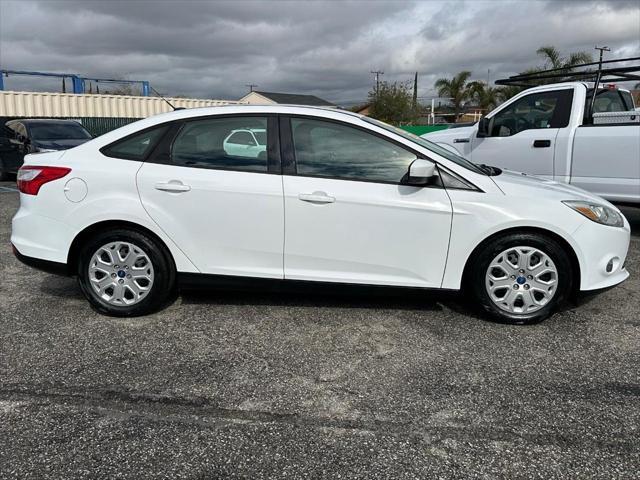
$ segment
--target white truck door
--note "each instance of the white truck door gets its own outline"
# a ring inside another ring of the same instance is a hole
[[[569,125],[573,95],[573,88],[566,88],[532,93],[523,96],[505,105],[489,118],[489,136],[485,137],[474,136],[471,140],[471,161],[478,164],[486,164],[550,178],[554,176],[554,154],[558,132]]]

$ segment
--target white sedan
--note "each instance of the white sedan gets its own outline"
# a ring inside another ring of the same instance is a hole
[[[505,322],[530,323],[546,318],[571,294],[614,286],[629,277],[624,265],[630,239],[630,226],[618,209],[603,199],[573,187],[520,174],[474,164],[430,142],[366,117],[333,109],[286,106],[231,106],[176,111],[135,122],[67,151],[28,155],[19,174],[20,208],[13,219],[11,239],[15,254],[26,264],[78,277],[80,287],[95,310],[112,316],[145,315],[167,304],[179,288],[197,283],[248,283],[255,285],[318,282],[467,291],[480,310]],[[267,155],[244,154],[242,150],[226,151],[223,144],[233,131],[265,131]]]

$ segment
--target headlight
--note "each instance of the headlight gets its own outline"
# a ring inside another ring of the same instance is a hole
[[[612,208],[602,205],[585,201],[563,201],[563,203],[591,220],[597,223],[609,226],[618,227],[623,227],[624,223],[622,215]]]

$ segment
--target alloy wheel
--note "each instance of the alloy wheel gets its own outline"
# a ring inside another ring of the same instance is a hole
[[[496,256],[488,266],[485,277],[485,285],[488,294],[493,303],[501,309],[513,314],[529,314],[539,310],[549,303],[556,293],[558,282],[558,271],[552,259],[540,249],[526,246],[517,246],[505,250]]]
[[[130,242],[111,242],[99,248],[93,255],[88,267],[89,281],[92,288],[99,298],[111,305],[118,306],[130,306],[138,303],[148,296],[154,281],[154,268],[149,256],[141,248]]]

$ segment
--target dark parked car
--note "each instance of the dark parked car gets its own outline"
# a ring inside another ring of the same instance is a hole
[[[55,150],[65,150],[81,144],[91,139],[91,134],[76,121],[70,120],[36,119],[17,119],[6,122],[0,136],[0,180],[5,180],[11,174],[15,174],[22,165],[25,154]]]

